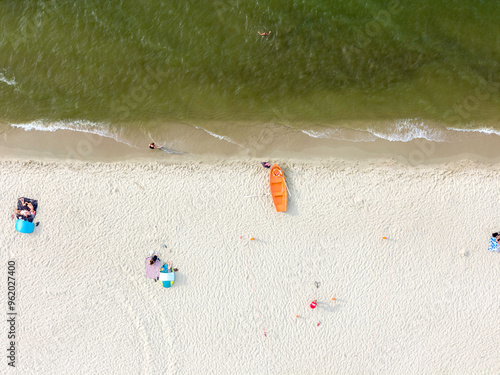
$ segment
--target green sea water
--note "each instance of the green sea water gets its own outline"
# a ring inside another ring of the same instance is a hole
[[[241,127],[250,132],[252,124],[280,122],[294,128],[305,129],[313,125],[334,128],[350,127],[380,130],[405,119],[435,127],[500,129],[500,2],[495,0],[424,0],[416,1],[306,0],[218,1],[194,0],[144,1],[118,0],[42,1],[2,0],[0,6],[0,122],[7,124],[91,122],[116,129],[125,128],[151,132],[175,123],[206,125],[217,123],[217,133],[223,135],[228,128]],[[269,36],[260,36],[257,32],[270,32]]]

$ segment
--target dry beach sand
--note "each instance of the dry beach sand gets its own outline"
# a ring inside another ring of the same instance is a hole
[[[169,164],[140,162],[104,163],[4,161],[0,163],[1,206],[3,210],[1,230],[1,279],[6,280],[8,259],[17,259],[18,346],[17,371],[21,374],[489,374],[500,373],[500,254],[487,251],[491,231],[500,230],[500,166],[465,162],[415,167],[383,162],[333,160],[325,163],[282,162],[290,191],[288,213],[275,213],[268,192],[268,173],[257,161]],[[175,284],[168,290],[144,276],[144,260],[151,250],[158,250],[179,269]],[[38,226],[30,236],[16,232],[10,214],[17,198],[21,196],[39,199]],[[308,304],[317,296],[319,306],[312,311]],[[4,355],[1,374],[10,370]],[[6,322],[2,341],[6,346]],[[4,280],[1,294],[7,296]]]

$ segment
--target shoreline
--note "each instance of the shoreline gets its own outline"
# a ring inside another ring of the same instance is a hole
[[[60,130],[52,132],[40,131],[28,131],[12,128],[0,140],[0,160],[18,159],[82,161],[89,162],[154,161],[168,160],[173,162],[229,160],[233,161],[254,159],[279,159],[311,161],[342,159],[361,161],[366,160],[393,160],[410,166],[440,164],[463,160],[471,160],[487,164],[495,164],[500,162],[500,137],[495,134],[470,133],[464,132],[452,142],[438,142],[419,138],[406,142],[377,139],[370,141],[348,141],[326,138],[315,138],[298,131],[279,132],[264,130],[255,137],[236,143],[217,138],[203,131],[190,139],[182,138],[172,141],[165,146],[171,151],[149,150],[148,145],[152,138],[144,137],[135,139],[134,144],[127,144],[106,136],[69,130]]]

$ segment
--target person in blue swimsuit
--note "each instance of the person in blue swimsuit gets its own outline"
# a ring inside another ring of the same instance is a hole
[[[177,272],[178,270],[177,268],[173,268],[172,270],[172,262],[167,262],[169,263],[165,263],[160,271],[162,271],[166,269],[167,273],[173,272]]]
[[[490,239],[488,250],[494,252],[500,252],[500,236],[498,232],[494,232],[496,233],[493,233],[491,238]]]

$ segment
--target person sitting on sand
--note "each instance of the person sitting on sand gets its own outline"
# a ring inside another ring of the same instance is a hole
[[[152,256],[149,262],[150,265],[152,265],[156,263],[159,259],[158,255],[156,254]]]
[[[16,215],[20,215],[24,217],[33,216],[37,213],[36,212],[32,203],[26,203],[22,197],[20,200],[21,204],[23,207],[27,207],[28,209],[19,210],[15,210]]]
[[[500,236],[498,232],[494,232],[496,233],[493,233],[491,238],[490,239],[488,250],[494,252],[500,252]]]
[[[271,33],[271,31],[267,31],[269,32],[262,32],[264,33],[258,32],[259,35],[264,36],[269,36]]]
[[[269,162],[261,162],[262,166],[266,168],[270,168],[271,166]]]
[[[166,269],[164,268],[166,267],[167,274],[168,273],[172,272],[176,272],[179,270],[176,268],[172,269],[172,262],[168,262],[167,264],[166,262],[160,270],[160,272]]]
[[[160,149],[163,147],[161,146],[155,145],[155,143],[153,142],[149,144],[149,148],[152,149]]]

